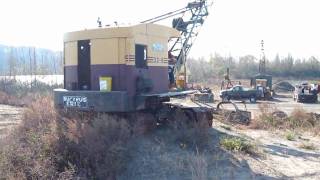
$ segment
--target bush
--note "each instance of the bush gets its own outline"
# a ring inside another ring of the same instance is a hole
[[[91,119],[64,119],[66,125],[65,130],[62,130],[59,143],[59,151],[64,153],[60,155],[64,158],[59,163],[61,167],[68,167],[69,162],[70,163],[75,166],[77,175],[83,177],[97,179],[103,179],[107,178],[115,179],[117,174],[118,174],[124,169],[128,159],[126,151],[128,150],[127,143],[131,135],[130,126],[126,120],[113,116],[108,116],[104,115],[90,120]]]
[[[38,81],[34,81],[30,84],[31,83],[26,83],[14,80],[15,79],[10,79],[8,80],[4,79],[0,79],[0,91],[1,91],[11,96],[22,97],[27,95],[30,93],[35,93],[43,95],[47,95],[52,93],[53,89],[61,88],[63,86],[59,85],[49,85],[45,83]]]
[[[18,128],[9,136],[3,142],[4,146],[0,150],[0,177],[7,179],[71,179],[75,178],[94,179],[115,179],[116,175],[123,171],[128,160],[126,151],[128,150],[128,141],[132,136],[130,127],[127,121],[121,118],[114,116],[95,116],[88,114],[77,113],[73,116],[66,114],[66,117],[59,116],[54,109],[52,99],[48,98],[42,98],[31,104],[24,114],[23,120]]]
[[[320,115],[314,113],[310,113],[306,112],[303,108],[299,107],[295,108],[292,113],[289,116],[284,113],[285,112],[279,111],[274,107],[270,105],[262,104],[263,105],[259,105],[260,111],[260,116],[254,120],[252,121],[251,128],[266,129],[286,129],[298,131],[310,130],[316,134],[319,134],[320,124]]]
[[[260,115],[255,119],[251,121],[250,127],[252,128],[259,129],[268,129],[270,128],[277,127],[278,123],[282,121],[282,119],[277,119],[277,118],[273,116],[273,112],[277,112],[277,108],[272,104],[264,103],[262,103],[258,105],[260,111]]]
[[[291,114],[291,115],[288,119],[288,123],[287,121],[288,126],[292,129],[300,129],[298,128],[306,129],[310,129],[315,126],[317,122],[316,121],[312,116],[303,109],[301,108],[295,108]]]
[[[253,154],[254,152],[254,147],[251,143],[246,140],[242,138],[234,137],[225,137],[220,140],[220,145],[227,150],[231,151],[240,152],[244,152],[249,154]]]
[[[57,177],[58,172],[54,164],[57,159],[59,159],[59,155],[55,151],[58,138],[56,131],[56,124],[55,120],[56,116],[51,99],[47,98],[43,98],[36,103],[34,103],[25,111],[23,119],[20,125],[10,136],[5,139],[4,145],[1,149],[0,170],[0,176],[6,179],[52,179]]]
[[[60,88],[61,88],[61,85],[50,85],[37,81],[35,81],[31,84],[21,82],[11,79],[10,80],[0,79],[0,104],[4,104],[18,106],[24,106],[29,105],[34,101],[44,96],[51,96],[53,91],[53,89]]]
[[[295,134],[292,132],[288,132],[285,137],[286,137],[286,139],[290,141],[294,141],[295,139]]]

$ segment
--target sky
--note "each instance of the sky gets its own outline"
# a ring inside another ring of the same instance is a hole
[[[210,10],[210,14],[203,27],[190,53],[191,57],[207,57],[211,54],[217,53],[223,56],[227,56],[231,55],[237,57],[251,54],[259,57],[261,48],[260,45],[262,39],[265,43],[265,54],[269,59],[273,58],[277,54],[284,57],[290,54],[295,57],[300,58],[314,56],[320,58],[320,27],[319,23],[320,13],[319,9],[320,5],[320,0],[214,0],[214,5]],[[71,31],[94,28],[98,27],[96,21],[99,16],[102,20],[103,24],[112,24],[115,20],[121,25],[133,25],[143,20],[151,18],[186,6],[190,0],[119,0],[115,1],[105,0],[1,0],[0,23],[0,44],[20,46],[33,46],[57,50],[62,50],[63,34]],[[162,22],[170,26],[171,22]]]

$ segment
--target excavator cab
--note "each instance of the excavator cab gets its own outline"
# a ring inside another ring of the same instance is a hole
[[[140,24],[135,26],[125,27],[102,28],[66,33],[64,39],[64,58],[65,62],[64,69],[65,86],[63,90],[55,90],[55,101],[57,106],[79,108],[105,112],[123,112],[146,108],[148,105],[147,99],[151,99],[152,95],[156,94],[167,93],[169,90],[168,67],[168,40],[172,38],[178,38],[181,34],[176,30],[169,27],[153,24]]]
[[[175,86],[186,88],[186,71],[185,67],[187,56],[200,29],[205,19],[208,15],[208,7],[210,6],[206,0],[197,0],[188,4],[185,8],[141,22],[141,24],[129,27],[120,27],[102,28],[101,23],[98,24],[100,28],[67,33],[64,38],[65,66],[64,65],[65,85],[64,90],[55,90],[55,102],[56,106],[64,107],[68,106],[78,108],[79,104],[82,104],[80,108],[85,109],[89,109],[100,112],[125,112],[139,110],[143,110],[165,101],[169,101],[170,94],[169,88],[174,83]],[[175,27],[168,27],[152,23],[181,14],[183,17],[190,18],[185,21],[183,19],[175,20]],[[184,79],[180,74],[183,73]]]

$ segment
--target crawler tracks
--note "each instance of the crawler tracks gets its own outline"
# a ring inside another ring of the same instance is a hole
[[[179,106],[171,104],[164,104],[159,107],[154,109],[150,109],[146,110],[133,112],[111,113],[100,113],[79,111],[69,110],[62,110],[61,108],[59,114],[68,119],[76,119],[81,123],[91,123],[95,119],[101,117],[109,117],[105,119],[107,120],[109,118],[121,120],[126,120],[130,126],[129,128],[132,130],[133,134],[143,134],[152,130],[158,127],[165,127],[170,128],[174,130],[189,129],[207,129],[212,127],[213,120],[212,122],[213,117],[211,109],[203,107],[189,107]],[[66,122],[61,124],[67,124]]]
[[[213,117],[210,109],[201,107],[180,107],[168,104],[167,104],[160,110],[156,112],[156,118],[160,124],[167,124],[172,128],[176,129],[187,128],[207,128],[212,127],[212,121]]]

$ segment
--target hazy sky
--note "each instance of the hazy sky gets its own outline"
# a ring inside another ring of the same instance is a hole
[[[306,57],[313,56],[320,57],[320,27],[319,23],[320,13],[320,0],[215,0],[209,16],[191,52],[191,56],[196,57],[207,56],[211,53],[218,53],[224,56],[232,55],[236,56],[240,56],[248,54],[259,56],[260,52],[260,42],[263,38],[265,42],[266,55],[272,59],[278,52],[281,56],[285,56],[289,53],[297,57]],[[0,44],[17,45],[29,45],[57,50],[61,50],[63,33],[65,32],[87,28],[97,27],[96,21],[97,17],[101,17],[104,25],[116,21],[123,25],[134,24],[140,21],[174,10],[184,7],[190,1],[186,0],[95,0],[1,0],[0,23]]]

